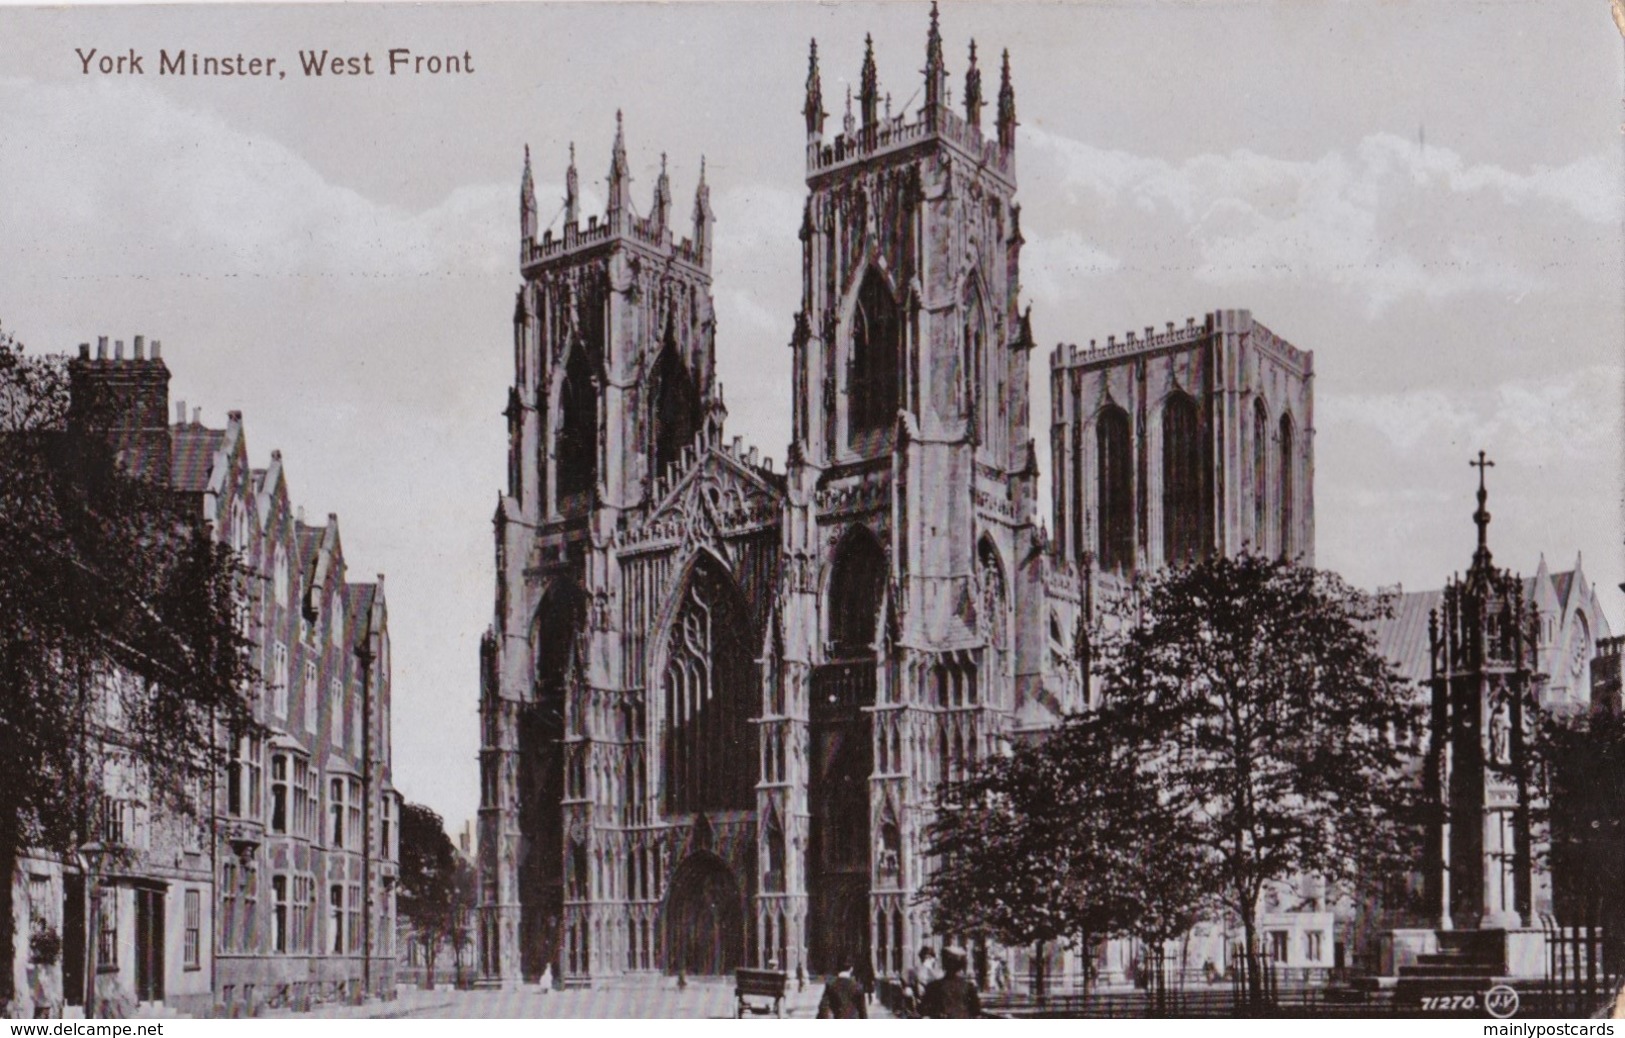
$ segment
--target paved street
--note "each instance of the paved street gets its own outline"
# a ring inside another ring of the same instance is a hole
[[[402,987],[394,1002],[376,1002],[363,1006],[322,1005],[305,1015],[272,1010],[267,1017],[308,1016],[334,1018],[734,1018],[735,1006],[732,981],[696,981],[680,992],[671,978],[655,980],[611,983],[592,989],[544,992],[530,985],[515,991],[458,991],[444,988],[433,991]],[[822,992],[822,983],[809,983],[805,992],[795,993],[793,983],[783,1011],[790,1018],[813,1018]],[[889,1016],[876,1002],[870,1009],[873,1016]]]

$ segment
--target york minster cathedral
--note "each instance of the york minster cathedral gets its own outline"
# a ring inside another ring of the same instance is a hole
[[[664,169],[644,210],[630,197],[626,139],[617,124],[604,213],[583,214],[572,151],[561,232],[539,229],[528,153],[520,191],[521,287],[514,310],[508,481],[495,516],[495,616],[481,650],[480,969],[487,982],[533,981],[547,972],[566,985],[634,972],[706,975],[765,965],[813,975],[852,955],[884,976],[905,970],[920,944],[940,940],[918,892],[934,786],[1019,733],[1040,730],[1086,704],[1077,643],[1089,612],[1127,578],[1212,551],[1251,549],[1313,562],[1312,358],[1237,309],[1049,353],[1052,405],[1047,453],[1032,438],[1028,385],[1033,339],[1020,288],[1023,213],[1017,202],[1017,106],[1007,52],[986,96],[974,42],[953,96],[935,11],[926,36],[922,104],[899,117],[883,111],[872,45],[840,125],[828,127],[816,42],[809,58],[804,109],[806,197],[800,232],[802,293],[790,340],[792,436],[781,467],[725,434],[725,401],[714,372],[713,215],[703,171],[687,217],[680,216]],[[1038,501],[1039,464],[1048,464],[1053,499],[1046,514]]]

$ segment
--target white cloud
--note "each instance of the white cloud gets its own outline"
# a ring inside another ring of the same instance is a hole
[[[1024,287],[1036,298],[1045,302],[1058,302],[1067,296],[1078,279],[1096,277],[1118,270],[1121,266],[1121,260],[1092,244],[1076,231],[1069,229],[1054,236],[1024,231],[1028,240],[1022,251]]]
[[[1360,296],[1373,316],[1407,296],[1435,299],[1478,293],[1517,295],[1534,290],[1571,258],[1573,237],[1598,238],[1615,230],[1621,215],[1620,195],[1608,161],[1598,155],[1521,173],[1490,165],[1471,165],[1448,148],[1426,148],[1386,132],[1367,136],[1347,155],[1336,151],[1312,160],[1285,160],[1241,149],[1225,154],[1202,154],[1177,163],[1095,147],[1034,128],[1023,132],[1038,158],[1024,166],[1025,180],[1054,188],[1090,222],[1094,247],[1122,257],[1125,267],[1165,270],[1169,253],[1199,281],[1225,286],[1264,282],[1325,283]],[[1035,289],[1046,282],[1028,272]]]

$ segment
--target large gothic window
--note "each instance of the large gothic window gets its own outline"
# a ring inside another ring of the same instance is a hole
[[[1279,485],[1280,541],[1282,559],[1291,559],[1297,551],[1294,534],[1294,426],[1290,414],[1283,414],[1279,426],[1280,471]]]
[[[1134,516],[1130,421],[1126,411],[1109,403],[1097,417],[1097,470],[1099,502],[1099,562],[1103,570],[1125,572],[1132,570],[1134,558]]]
[[[598,400],[591,368],[584,349],[578,344],[569,348],[560,395],[560,415],[555,455],[557,459],[557,494],[561,503],[566,497],[591,491],[597,480]]]
[[[659,476],[680,459],[683,450],[692,443],[701,423],[700,402],[694,379],[679,353],[672,331],[668,328],[666,340],[654,370],[655,392],[653,415],[654,473]]]
[[[1266,549],[1266,531],[1268,516],[1267,473],[1268,437],[1268,421],[1266,407],[1261,399],[1255,399],[1254,405],[1252,475],[1254,515],[1254,550],[1262,554]]]
[[[859,291],[852,323],[852,350],[849,369],[848,401],[850,446],[862,451],[872,448],[895,419],[900,402],[903,325],[901,310],[878,272],[872,269],[866,274]]]
[[[1207,518],[1204,514],[1202,487],[1202,456],[1197,405],[1190,396],[1177,391],[1169,396],[1164,406],[1162,425],[1163,529],[1165,562],[1171,566],[1189,564],[1203,552]]]
[[[670,631],[663,683],[666,721],[665,774],[666,808],[669,814],[747,809],[753,806],[757,754],[753,750],[755,737],[748,720],[757,682],[749,620],[737,587],[717,562],[702,554],[681,593],[682,599]]]
[[[886,572],[884,552],[867,528],[858,526],[846,535],[837,556],[830,582],[829,601],[829,636],[833,658],[844,659],[872,656]]]

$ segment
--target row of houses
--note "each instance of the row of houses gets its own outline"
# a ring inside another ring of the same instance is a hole
[[[23,859],[14,878],[16,987],[21,1015],[48,1015],[83,1002],[93,986],[96,1012],[121,1011],[235,1015],[394,991],[395,897],[400,799],[391,784],[391,646],[384,579],[350,581],[336,515],[311,523],[294,504],[280,451],[257,467],[252,461],[240,412],[230,412],[223,427],[208,426],[178,402],[170,419],[169,376],[158,342],[136,337],[127,356],[122,342],[83,344],[68,365],[73,398],[111,402],[115,441],[130,472],[167,485],[219,540],[238,550],[254,577],[243,588],[242,614],[264,682],[254,708],[263,731],[231,740],[229,763],[200,794],[200,818],[170,816],[122,768],[111,738],[99,762],[107,795],[96,835],[103,854],[65,861],[43,852]],[[113,688],[98,696],[99,721],[116,731]]]

